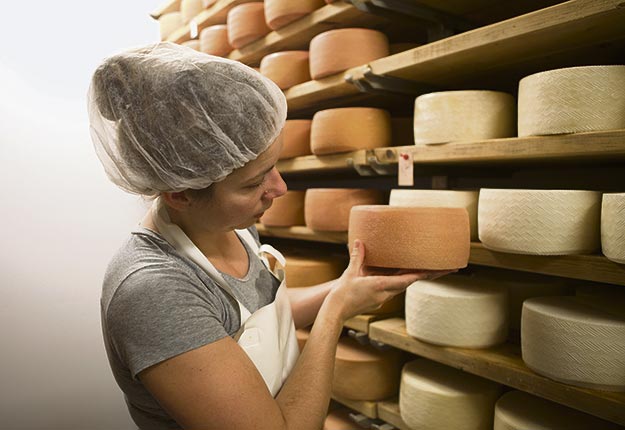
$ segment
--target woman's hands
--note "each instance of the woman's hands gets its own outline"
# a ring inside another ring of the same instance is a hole
[[[337,281],[336,287],[331,291],[327,297],[339,314],[340,318],[344,321],[356,315],[377,309],[394,296],[402,292],[415,281],[427,279],[431,280],[456,271],[409,271],[397,270],[393,271],[373,270],[364,266],[365,252],[364,244],[359,240],[355,240],[351,254],[349,265],[343,274]]]

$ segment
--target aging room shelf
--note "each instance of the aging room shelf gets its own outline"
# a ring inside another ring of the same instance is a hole
[[[406,351],[518,389],[525,391],[620,424],[625,426],[625,393],[605,392],[577,387],[556,382],[536,374],[527,367],[522,360],[519,346],[507,344],[487,349],[478,350],[444,347],[428,344],[411,337],[406,333],[405,320],[398,318],[393,318],[372,323],[370,327],[369,338]]]
[[[361,401],[348,399],[332,394],[332,399],[338,402],[351,409],[359,412],[368,417],[373,419],[377,418],[377,403],[370,401]]]
[[[480,242],[472,242],[469,263],[471,264],[509,269],[597,282],[621,285],[625,285],[625,265],[617,264],[600,255],[536,256],[504,253],[488,250]],[[331,243],[347,244],[347,232],[316,232],[304,226],[272,228],[265,227],[261,224],[255,224],[260,236]]]
[[[376,174],[387,175],[396,173],[399,156],[403,153],[412,153],[415,166],[478,165],[548,163],[587,162],[625,160],[625,130],[606,131],[548,136],[518,137],[468,142],[454,142],[436,145],[415,145],[390,147],[321,156],[311,155],[278,161],[277,167],[281,174],[291,175],[302,173],[326,173],[357,168],[367,168]]]
[[[400,430],[412,430],[408,425],[404,423],[401,417],[399,407],[399,402],[398,398],[388,400],[379,402],[378,401],[377,408],[378,418],[392,425]]]
[[[365,80],[365,73],[369,70],[375,74],[406,79],[444,89],[476,86],[476,79],[480,82],[492,81],[494,76],[506,75],[506,81],[514,81],[526,74],[548,69],[573,65],[577,62],[607,61],[606,56],[615,61],[622,61],[622,49],[625,42],[625,35],[622,30],[625,14],[621,0],[573,0],[479,28],[393,55],[321,80],[308,82],[293,87],[285,92],[291,114],[301,111],[321,108],[328,104],[348,103],[360,91],[345,79],[349,76],[356,81]]]

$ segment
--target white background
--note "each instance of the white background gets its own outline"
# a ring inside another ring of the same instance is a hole
[[[90,139],[86,111],[86,94],[91,74],[102,58],[129,47],[158,41],[158,25],[148,14],[165,0],[97,1],[59,0],[3,1],[0,42],[0,429],[135,429],[108,366],[100,330],[99,301],[102,276],[109,259],[142,215],[146,204],[138,197],[126,194],[109,183],[94,153]]]

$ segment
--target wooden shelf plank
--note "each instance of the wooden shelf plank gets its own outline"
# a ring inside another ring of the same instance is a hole
[[[230,59],[237,60],[249,65],[257,65],[266,54],[287,50],[300,49],[308,50],[308,44],[313,37],[323,32],[338,28],[355,27],[377,28],[389,22],[388,20],[375,15],[363,12],[352,5],[343,1],[339,1],[334,3],[323,6],[310,14],[276,31],[273,31],[263,38],[233,52],[229,55]]]
[[[390,318],[397,315],[369,315],[361,314],[347,320],[344,325],[347,328],[355,330],[363,333],[368,334],[369,330],[369,325],[374,322],[383,319]]]
[[[601,255],[538,256],[530,255],[512,254],[488,250],[478,241],[471,244],[470,264],[501,268],[570,278],[625,286],[625,266],[611,261]],[[347,243],[347,232],[317,232],[302,226],[278,228],[273,227],[269,228],[256,223],[257,230],[261,236],[272,237],[330,243]]]
[[[604,392],[577,387],[556,382],[535,373],[526,366],[522,360],[519,346],[507,344],[487,349],[477,350],[436,346],[422,342],[408,335],[406,331],[405,320],[400,318],[392,318],[370,324],[369,338],[409,352],[527,392],[620,424],[625,425],[625,393]]]
[[[392,425],[400,430],[412,430],[408,425],[404,423],[401,417],[399,407],[399,402],[398,397],[394,399],[378,402],[377,412],[378,414],[378,418]]]
[[[181,0],[170,0],[163,4],[153,11],[150,15],[153,19],[157,20],[164,14],[180,10]]]
[[[341,404],[351,409],[359,412],[368,417],[373,419],[377,418],[377,403],[370,401],[360,401],[348,399],[342,397],[332,393],[332,399]]]
[[[320,156],[311,155],[280,160],[276,165],[281,174],[322,172],[329,173],[339,170],[346,170],[353,169],[352,164],[361,165],[366,164],[366,150]]]

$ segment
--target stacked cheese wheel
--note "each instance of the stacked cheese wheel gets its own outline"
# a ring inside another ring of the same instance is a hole
[[[287,193],[273,200],[272,205],[264,214],[259,221],[266,226],[285,227],[299,225],[304,225],[304,207],[305,191],[287,191]]]
[[[438,190],[401,190],[395,189],[391,191],[389,202],[389,206],[414,207],[446,207],[465,208],[469,215],[471,234],[471,240],[478,240],[477,213],[478,199],[479,191],[460,191]]]
[[[625,306],[618,313],[612,308],[606,308],[599,302],[594,302],[571,297],[540,297],[526,300],[523,306],[521,334],[523,360],[533,370],[552,379],[569,384],[610,391],[625,391]]]
[[[341,276],[347,265],[347,261],[345,258],[333,256],[311,256],[286,254],[287,264],[285,268],[286,276],[286,283],[287,287],[292,288],[306,287],[316,285],[336,279]]]
[[[601,215],[601,244],[603,253],[608,259],[625,265],[625,193],[612,193],[603,195]]]
[[[588,66],[559,69],[533,74],[522,79],[519,84],[518,121],[518,136],[545,135],[584,132],[625,128],[625,66],[618,66]]]
[[[203,29],[200,33],[199,39],[200,41],[200,49],[201,51],[210,55],[222,56],[223,57],[229,54],[233,50],[228,41],[227,25],[214,25]]]
[[[614,424],[570,408],[520,391],[512,391],[503,395],[496,403],[494,421],[494,430],[525,430],[529,429],[546,430],[587,430],[591,429],[614,430],[623,428]]]
[[[470,348],[484,348],[504,342],[508,333],[508,297],[506,289],[486,278],[463,276],[447,276],[435,281],[417,281],[407,289],[405,311],[407,334],[424,341],[440,345]]]
[[[459,430],[492,430],[494,407],[500,391],[498,384],[443,365],[429,360],[419,359],[405,364],[402,372],[399,405],[402,419],[410,428],[422,430],[454,429]]]
[[[396,394],[398,389],[401,365],[402,353],[394,349],[382,352],[371,347],[366,347],[349,338],[342,338],[339,342],[336,354],[334,374],[332,388],[334,394],[349,399],[375,401],[385,399]]]
[[[381,192],[377,190],[357,189],[341,189],[309,189],[306,194],[305,201],[305,221],[307,226],[313,230],[328,231],[347,231],[349,226],[349,217],[352,207],[360,205],[365,205],[380,204],[383,200],[383,196]]]
[[[238,5],[234,7],[228,12],[227,19],[227,30],[229,43],[233,48],[238,49],[249,44],[254,41],[263,37],[271,31],[265,22],[264,7],[263,2],[252,2]]]
[[[479,238],[485,247],[498,251],[523,254],[546,255],[558,255],[592,253],[600,247],[600,233],[599,235],[601,193],[592,191],[556,190],[519,190],[481,189],[478,207],[478,220]]]
[[[164,14],[159,18],[160,34],[161,40],[166,40],[172,33],[183,25],[182,15],[180,11],[175,11]]]
[[[296,1],[290,0],[264,0],[266,21],[268,26],[269,27],[274,30],[278,29],[312,12],[325,4],[323,0],[300,0]]]
[[[350,250],[355,239],[360,239],[365,246],[365,265],[392,268],[441,270],[457,269],[467,266],[470,248],[470,230],[467,210],[460,208],[424,208],[383,206],[356,206],[351,209],[348,236]]]
[[[286,51],[273,53],[262,58],[260,65],[260,73],[272,80],[283,90],[287,89],[293,86],[310,80],[309,67],[309,55],[308,51]]]
[[[481,140],[515,136],[515,100],[510,94],[492,91],[450,91],[427,94],[417,97],[415,101],[414,120],[414,143],[418,145],[425,144],[434,144],[459,141]]]
[[[364,107],[355,107],[351,108],[342,108],[323,110],[316,113],[313,117],[311,131],[311,149],[314,155],[321,155],[390,146],[392,142],[392,128],[390,114],[386,111],[381,109]]]
[[[182,19],[184,24],[188,23],[197,15],[202,11],[203,5],[201,0],[182,0],[180,6],[180,10]]]
[[[199,51],[200,49],[200,41],[198,40],[190,40],[186,41],[181,43],[181,44],[195,50]]]
[[[283,141],[283,147],[280,155],[280,159],[287,159],[311,154],[310,144],[311,120],[287,120],[282,131]]]

